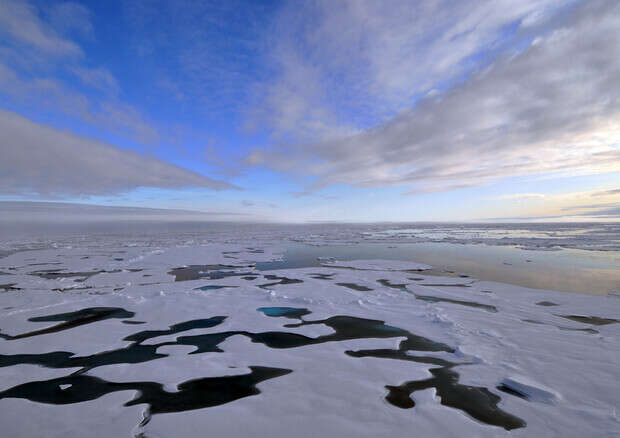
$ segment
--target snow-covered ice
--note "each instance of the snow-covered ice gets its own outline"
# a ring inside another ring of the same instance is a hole
[[[119,237],[67,239],[53,247],[15,252],[0,259],[0,421],[4,436],[127,436],[172,437],[206,435],[241,436],[449,436],[619,436],[620,418],[617,409],[620,390],[620,302],[615,295],[595,296],[532,289],[467,277],[439,276],[424,263],[388,260],[320,261],[323,266],[259,271],[255,264],[282,258],[282,235],[254,235],[251,239],[229,233],[218,239],[136,237],[131,243]]]

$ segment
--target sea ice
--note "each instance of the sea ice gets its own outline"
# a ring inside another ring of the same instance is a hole
[[[619,428],[616,412],[619,392],[620,324],[620,301],[614,295],[596,296],[532,289],[480,279],[428,275],[429,265],[406,261],[382,260],[326,261],[322,267],[258,271],[253,264],[278,259],[284,251],[281,236],[263,234],[255,239],[229,233],[220,238],[155,236],[128,241],[118,238],[66,239],[56,248],[23,250],[0,259],[3,282],[14,286],[0,290],[0,421],[7,436],[116,436],[194,436],[206,433],[225,436],[331,436],[432,436],[612,436]],[[186,281],[176,281],[175,268],[225,264],[249,275],[191,277]],[[304,238],[338,242],[333,235],[317,233]]]

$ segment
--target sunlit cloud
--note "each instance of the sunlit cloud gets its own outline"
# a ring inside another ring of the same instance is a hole
[[[597,1],[579,6],[553,29],[544,32],[519,53],[506,53],[485,69],[474,74],[465,81],[444,92],[428,96],[384,123],[349,136],[332,135],[330,139],[298,143],[285,141],[270,151],[256,150],[246,159],[249,165],[264,165],[279,171],[315,176],[315,182],[306,189],[315,190],[334,184],[346,184],[361,187],[404,186],[412,193],[440,191],[487,184],[509,176],[548,174],[595,174],[620,170],[620,44],[620,5]]]
[[[527,220],[554,219],[568,221],[573,220],[608,219],[620,219],[620,191],[615,189],[609,190],[595,190],[542,195],[536,194],[520,194],[500,196],[489,200],[490,201],[501,200],[512,205],[513,209],[509,207],[504,211],[520,212],[520,216],[493,218],[497,220],[507,220],[512,219]],[[523,199],[532,200],[539,200],[544,202],[533,202],[522,204]],[[533,197],[527,195],[538,195]]]

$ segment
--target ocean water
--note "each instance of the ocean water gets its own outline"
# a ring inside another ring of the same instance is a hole
[[[355,244],[320,246],[297,243],[286,243],[282,261],[257,263],[257,269],[262,270],[299,268],[320,266],[323,258],[333,257],[338,260],[377,259],[414,261],[433,266],[436,275],[460,274],[479,279],[503,282],[533,288],[601,295],[620,288],[620,251],[596,251],[573,249],[563,249],[556,251],[542,251],[524,250],[514,246],[502,246],[482,244],[465,244],[430,242],[393,244],[361,242]]]

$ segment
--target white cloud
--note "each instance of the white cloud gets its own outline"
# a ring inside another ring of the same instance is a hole
[[[90,125],[118,134],[130,136],[139,142],[152,144],[160,139],[158,131],[144,119],[136,107],[118,100],[120,88],[118,82],[110,71],[102,67],[86,67],[84,53],[75,39],[70,39],[67,35],[92,37],[94,33],[89,10],[84,6],[70,2],[57,3],[36,7],[27,1],[0,0],[0,36],[9,36],[0,43],[0,92],[16,102],[55,114],[62,113]],[[82,92],[76,83],[63,80],[57,72],[65,72],[77,76],[85,86],[103,91],[104,95],[94,98],[88,93]]]
[[[593,0],[573,9],[562,22],[554,22],[554,30],[540,35],[535,43],[518,54],[508,53],[500,57],[489,67],[447,91],[429,96],[385,123],[354,135],[333,137],[326,141],[282,144],[271,151],[254,151],[246,160],[248,164],[262,165],[290,173],[315,175],[316,181],[309,190],[339,183],[365,187],[388,186],[408,186],[412,192],[445,190],[484,184],[508,176],[561,172],[565,174],[612,172],[620,170],[620,28],[620,3]],[[455,66],[460,64],[441,52],[433,62]],[[472,22],[460,30],[475,32],[477,20],[466,20],[470,15],[464,14],[465,22]],[[395,46],[403,45],[403,41],[396,39]],[[425,77],[433,77],[433,69]],[[458,39],[460,34],[448,33]],[[347,25],[340,28],[346,33]]]
[[[0,193],[16,195],[33,195],[45,197],[84,196],[122,193],[141,187],[153,187],[173,189],[189,187],[201,187],[219,190],[236,188],[227,182],[215,180],[197,173],[178,167],[155,158],[120,149],[113,146],[81,137],[33,122],[14,113],[0,110],[0,131],[3,135],[0,139]]]
[[[271,125],[277,138],[293,138],[304,141],[312,135],[317,139],[351,133],[358,127],[367,126],[369,121],[381,120],[410,105],[415,98],[471,73],[488,54],[513,41],[515,28],[527,33],[529,27],[542,23],[559,8],[572,3],[558,0],[470,1],[425,1],[393,0],[387,3],[370,0],[318,0],[311,2],[292,2],[284,10],[271,31],[272,38],[265,44],[272,48],[268,61],[273,65],[273,79],[262,85],[254,113],[260,121]]]

